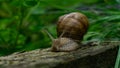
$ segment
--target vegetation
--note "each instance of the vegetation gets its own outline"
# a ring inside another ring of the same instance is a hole
[[[65,14],[65,13],[76,12],[81,12],[85,14],[89,19],[90,25],[88,32],[85,36],[84,39],[84,41],[89,41],[94,40],[99,41],[110,40],[112,41],[117,40],[115,41],[120,40],[120,4],[119,6],[120,1],[118,0],[91,0],[87,1],[83,0],[67,0],[63,1],[59,0],[0,0],[0,56],[10,54],[17,51],[26,51],[35,49],[46,48],[51,46],[51,41],[47,34],[43,31],[43,29],[47,29],[54,37],[58,37],[56,35],[56,22],[59,16]]]

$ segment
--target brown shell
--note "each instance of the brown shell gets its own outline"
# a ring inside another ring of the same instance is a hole
[[[64,31],[64,35],[63,33],[62,37],[66,37],[76,40],[82,40],[83,39],[83,35],[87,32],[88,27],[89,23],[88,25],[88,20],[86,16],[83,14],[78,12],[74,12],[72,13],[66,14],[60,17],[57,23],[57,30],[58,38]]]

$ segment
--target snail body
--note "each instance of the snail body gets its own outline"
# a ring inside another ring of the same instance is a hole
[[[78,43],[73,40],[69,38],[64,38],[66,37],[62,38],[54,39],[52,45],[52,51],[64,51],[68,52],[69,51],[73,51],[79,48],[79,47]]]
[[[62,16],[58,19],[57,26],[57,32],[58,38],[56,39],[52,39],[52,45],[51,50],[54,51],[68,51],[66,52],[70,51],[73,51],[77,49],[82,45],[80,44],[79,44],[83,38],[84,35],[87,31],[88,27],[89,23],[88,25],[88,20],[86,16],[83,14],[78,12],[74,12],[72,13],[66,14]]]

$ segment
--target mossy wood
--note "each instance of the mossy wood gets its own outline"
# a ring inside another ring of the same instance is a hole
[[[44,49],[39,49],[27,52],[21,53],[18,52],[7,56],[0,57],[0,68],[110,68],[114,67],[114,65],[117,53],[118,47],[118,45],[101,45],[91,46],[87,45],[89,46],[85,46],[75,51],[71,52],[52,52],[51,53],[50,48]]]

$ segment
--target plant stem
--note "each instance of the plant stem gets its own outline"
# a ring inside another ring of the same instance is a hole
[[[120,45],[119,48],[118,53],[116,61],[115,66],[114,68],[120,68]]]
[[[14,47],[19,44],[17,44],[19,37],[20,33],[19,33],[22,23],[25,23],[32,13],[32,12],[35,8],[39,6],[39,2],[37,3],[38,4],[31,8],[31,9],[28,13],[24,19],[23,20],[23,15],[22,11],[23,13],[22,8],[24,8],[22,4],[22,1],[19,8],[19,17],[17,30],[18,32],[16,36],[15,42],[13,47]]]
[[[22,3],[21,1],[20,6],[18,12],[19,12],[18,15],[19,17],[17,21],[18,21],[17,32],[17,33],[16,37],[15,42],[13,47],[14,49],[17,44],[19,37],[19,33],[21,25],[23,20],[22,15],[23,17],[22,8]]]

